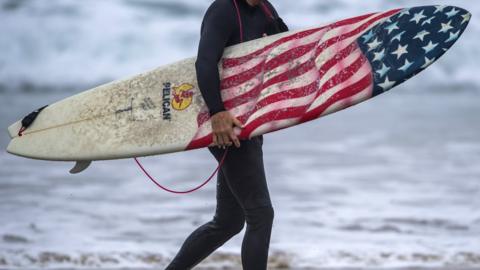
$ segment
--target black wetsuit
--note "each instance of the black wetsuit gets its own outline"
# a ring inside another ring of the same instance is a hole
[[[243,229],[245,222],[247,226],[242,245],[242,264],[244,269],[266,269],[272,224],[274,215],[264,171],[262,147],[263,137],[259,136],[248,140],[241,140],[241,148],[230,147],[225,161],[217,177],[217,206],[213,220],[203,225],[193,232],[186,240],[177,255],[166,269],[191,269],[224,243]],[[218,69],[218,64],[225,48],[241,42],[241,36],[239,22],[235,6],[233,0],[216,0],[207,11],[201,27],[201,37],[196,65],[197,75],[200,89],[210,111],[211,116],[225,109],[220,94],[220,81]],[[288,30],[271,4],[265,0],[266,5],[272,14],[273,18],[259,6],[253,7],[244,0],[236,0],[238,5],[241,16],[243,28],[243,42],[259,38],[266,34],[271,35]],[[219,161],[222,157],[225,151],[215,147],[209,147],[210,151]]]

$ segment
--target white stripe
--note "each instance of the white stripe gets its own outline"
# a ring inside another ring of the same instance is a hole
[[[282,110],[290,108],[305,106],[305,105],[310,104],[317,94],[317,92],[313,92],[313,93],[307,96],[291,99],[283,100],[276,102],[270,104],[264,107],[257,111],[249,117],[247,123],[245,123],[245,126],[249,124],[257,118],[262,116],[272,111]]]
[[[276,130],[289,127],[294,125],[298,123],[300,119],[300,118],[296,117],[298,118],[292,118],[280,120],[272,121],[263,124],[258,127],[253,131],[252,132],[249,137],[251,138],[256,136],[270,132],[273,130]]]
[[[308,71],[302,74],[301,75],[286,81],[279,82],[268,87],[262,90],[258,102],[259,102],[268,97],[276,94],[294,89],[306,86],[316,81],[319,77],[318,71],[314,67]]]
[[[290,70],[292,70],[306,63],[311,60],[313,58],[316,47],[314,47],[307,53],[306,53],[300,57],[286,63],[266,72],[265,73],[264,78],[265,76],[265,81],[267,81]]]
[[[373,14],[365,19],[354,24],[351,24],[335,28],[326,33],[325,36],[322,37],[323,41],[326,41],[332,38],[335,38],[341,35],[346,34],[355,30],[362,26],[362,25],[366,23],[374,18],[378,18],[378,17],[383,15],[385,13],[376,13],[378,14]]]
[[[256,76],[250,80],[243,83],[237,86],[221,90],[221,95],[224,102],[235,98],[252,90],[263,82],[263,78],[262,74],[257,74],[257,76]]]
[[[360,92],[355,95],[338,101],[331,105],[323,112],[321,116],[324,116],[346,108],[348,104],[349,105],[354,105],[364,101],[372,97],[373,84],[371,84],[364,89]]]
[[[371,68],[370,64],[367,60],[358,71],[351,77],[342,83],[337,85],[332,88],[318,96],[307,111],[308,112],[313,110],[320,106],[335,94],[339,91],[347,87],[356,83],[362,79],[364,77],[369,74],[371,74]]]
[[[316,62],[317,66],[321,66],[323,65],[328,61],[336,54],[342,50],[349,46],[354,42],[356,42],[357,39],[376,25],[381,22],[385,20],[383,19],[380,21],[378,21],[374,23],[368,27],[363,31],[355,35],[337,43],[329,47],[324,49],[321,54],[317,57]]]
[[[333,45],[329,47],[324,49],[315,60],[317,67],[322,67],[326,62],[330,60],[341,52],[341,51],[349,46],[359,38],[355,35],[354,37],[346,39]]]
[[[318,40],[326,31],[325,29],[320,30],[301,39],[294,39],[286,42],[278,46],[264,52],[261,55],[254,57],[248,61],[240,65],[231,68],[227,68],[222,70],[222,74],[223,78],[227,78],[241,73],[253,68],[262,62],[267,61],[294,48],[309,44]]]
[[[209,119],[208,121],[207,121],[199,127],[195,136],[194,140],[202,138],[212,133],[211,122]]]
[[[322,77],[321,75],[320,84],[320,88],[324,87],[325,83],[326,83],[332,78],[343,70],[350,66],[358,60],[362,58],[364,56],[359,48],[356,50],[346,58],[339,62],[335,65],[330,68]]]

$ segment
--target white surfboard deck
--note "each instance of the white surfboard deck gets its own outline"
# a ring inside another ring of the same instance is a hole
[[[106,160],[163,154],[208,146],[212,141],[200,139],[211,133],[209,119],[199,122],[198,115],[205,115],[208,110],[198,88],[193,57],[136,76],[97,87],[50,105],[41,112],[33,124],[19,137],[20,121],[10,126],[8,130],[12,139],[7,149],[9,153],[29,158],[59,161],[80,161],[71,172],[78,172],[86,168],[92,160]],[[327,26],[288,32],[255,40],[227,48],[222,59],[238,59],[250,55],[250,57],[235,68],[224,68],[220,61],[219,68],[222,79],[245,72],[261,63],[266,67],[287,51],[309,44],[315,44],[314,49],[270,70],[263,70],[246,82],[222,91],[223,101],[248,93],[256,86],[262,86],[286,70],[294,68],[310,61],[321,70],[314,75],[317,86],[324,86],[335,72],[332,68],[321,72],[322,67],[334,58],[341,57],[341,51],[361,38],[369,31],[393,19],[406,24],[405,16],[399,16],[401,9],[371,14],[348,19],[349,24],[334,23]],[[290,118],[280,118],[281,113],[274,114],[259,126],[242,135],[244,139],[302,123],[335,112],[373,97],[376,83],[372,81],[370,86],[344,100],[334,103],[317,115],[310,114],[320,105],[339,94],[330,89],[326,92],[319,87],[318,92],[311,95],[282,100],[283,103],[268,104],[244,119],[244,124],[254,123],[263,110],[289,105],[294,108],[307,103],[305,114]],[[240,100],[238,107],[228,108],[235,116],[245,115],[247,110],[253,110],[264,100],[305,83],[313,77],[301,75],[267,87],[243,104]],[[348,88],[356,83],[358,72],[340,86]],[[464,32],[466,25],[459,17],[458,22],[452,29]],[[405,80],[421,71],[428,65],[406,74]],[[330,41],[340,41],[339,36],[346,36],[343,42],[339,42],[334,45],[326,45]],[[353,57],[361,51],[358,46],[350,52]],[[373,67],[365,67],[365,71],[375,74]],[[433,6],[415,8],[430,11]],[[442,14],[447,14],[448,10],[456,7],[447,7]],[[445,49],[436,55],[435,60],[444,53]],[[469,13],[464,10],[458,9],[464,16]],[[391,44],[387,49],[395,50]],[[247,103],[251,101],[255,101],[252,106]],[[320,50],[320,54],[313,53]]]

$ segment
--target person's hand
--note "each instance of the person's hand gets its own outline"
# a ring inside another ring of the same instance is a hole
[[[234,127],[243,128],[243,126],[241,122],[230,114],[230,112],[226,111],[221,112],[217,113],[211,117],[211,121],[213,134],[213,141],[214,145],[224,148],[233,144],[231,143],[233,142],[237,148],[240,147],[240,142],[237,136],[234,131]]]

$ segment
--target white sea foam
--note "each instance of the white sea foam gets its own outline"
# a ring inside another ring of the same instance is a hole
[[[3,88],[30,87],[62,88],[67,87],[76,89],[124,77],[195,55],[202,15],[211,2],[206,0],[200,1],[137,0],[123,1],[104,0],[100,2],[92,0],[80,1],[68,1],[52,0],[47,4],[38,0],[21,1],[9,0],[1,0],[0,5],[0,32],[4,33],[0,38],[0,58],[0,83]],[[449,4],[447,0],[431,1],[361,1],[353,2],[345,0],[327,1],[308,0],[299,2],[284,0],[278,0],[275,4],[292,29],[297,29],[320,25],[340,19],[366,13],[400,7],[431,4]],[[416,86],[478,87],[480,83],[475,75],[477,59],[480,54],[476,39],[480,31],[478,20],[474,15],[473,22],[458,45],[433,68],[428,71],[429,75],[415,81]],[[471,1],[459,0],[454,4],[468,9],[475,14],[480,12],[480,7]]]

